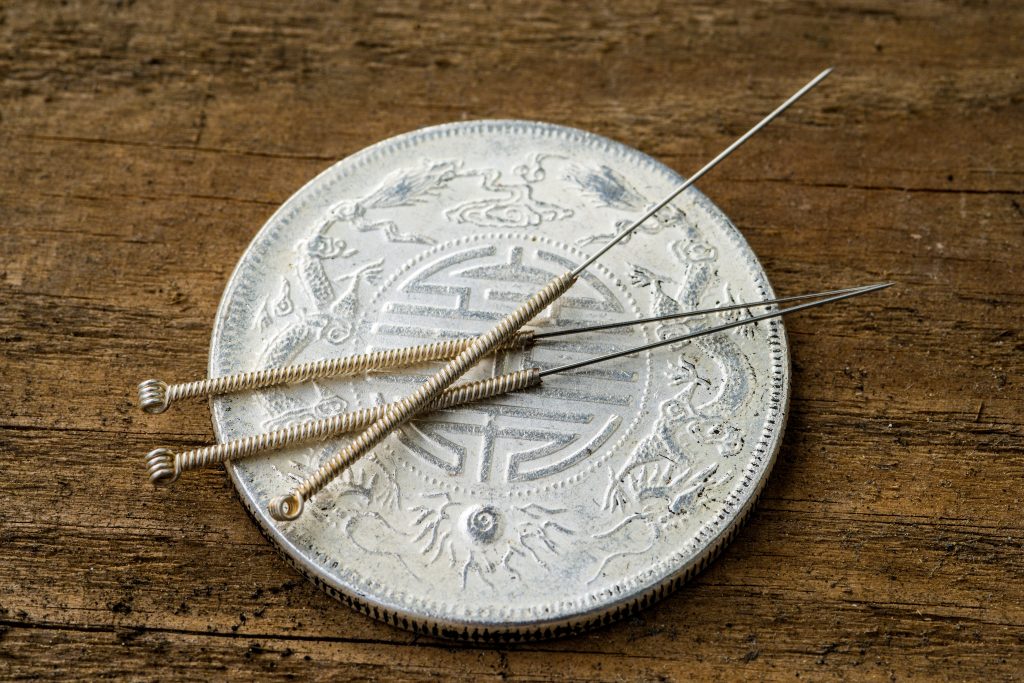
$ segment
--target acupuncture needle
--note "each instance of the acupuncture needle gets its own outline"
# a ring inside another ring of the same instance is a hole
[[[594,364],[719,332],[740,326],[883,289],[889,287],[892,283],[875,284],[704,310],[692,312],[688,315],[700,315],[816,298],[820,300],[756,316],[745,317],[728,323],[672,337],[636,347],[548,369],[533,367],[482,380],[456,385],[447,389],[428,407],[426,412],[441,410],[541,385],[543,377],[589,366]],[[352,411],[327,418],[315,420],[252,436],[178,453],[166,448],[155,449],[146,456],[147,469],[153,484],[168,485],[177,480],[182,472],[206,467],[307,441],[321,441],[363,428],[384,413],[390,406],[386,404]],[[683,317],[677,314],[568,330],[569,334],[596,329],[608,329]],[[554,336],[560,332],[546,333]]]
[[[182,399],[216,396],[286,384],[296,384],[312,380],[360,375],[366,372],[404,368],[422,364],[427,362],[454,358],[474,341],[475,337],[464,337],[436,342],[323,359],[280,367],[242,372],[219,377],[169,385],[159,380],[149,379],[139,384],[139,398],[142,409],[150,413],[162,413],[174,402]],[[750,304],[742,303],[701,310],[552,331],[521,330],[498,349],[507,350],[526,348],[540,340],[669,320],[686,318],[746,308],[778,304],[843,293],[850,290],[835,290],[824,292],[786,297]]]
[[[587,268],[610,249],[635,231],[640,225],[659,211],[819,83],[832,72],[830,67],[819,74],[628,227],[607,242],[603,247],[577,267],[554,278],[486,333],[476,339],[410,395],[389,405],[385,412],[343,449],[288,494],[271,498],[267,510],[276,521],[296,520],[301,514],[304,502],[321,490],[351,464],[374,447],[396,428],[432,402],[481,358],[511,338],[530,320],[567,291]]]

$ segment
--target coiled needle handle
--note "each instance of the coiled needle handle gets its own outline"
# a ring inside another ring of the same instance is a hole
[[[269,514],[278,521],[295,520],[302,512],[304,502],[321,490],[353,462],[375,446],[393,430],[427,405],[480,358],[516,332],[527,322],[571,287],[586,268],[709,171],[830,74],[831,69],[826,69],[809,82],[667,196],[576,268],[555,278],[487,333],[477,339],[465,350],[407,398],[393,404],[384,415],[289,494],[273,498],[268,505]]]
[[[230,460],[237,460],[265,451],[280,449],[292,444],[314,440],[323,440],[365,428],[384,415],[389,406],[385,404],[351,411],[330,417],[306,422],[265,433],[178,453],[166,448],[153,449],[146,457],[147,470],[154,485],[168,485],[177,480],[182,472],[211,466]],[[447,389],[428,407],[428,411],[440,410],[535,386],[540,383],[540,368],[529,368],[496,377],[456,385]]]
[[[166,411],[172,403],[183,399],[215,396],[285,384],[301,383],[309,380],[356,375],[369,371],[403,368],[432,361],[452,359],[472,344],[474,338],[461,338],[413,346],[383,350],[280,367],[245,372],[184,383],[171,384],[155,379],[148,379],[138,384],[139,405],[146,413],[157,414]],[[502,348],[520,348],[532,342],[532,331],[521,331],[502,344]]]

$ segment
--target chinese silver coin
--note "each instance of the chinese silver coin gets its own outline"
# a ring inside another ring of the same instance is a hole
[[[788,349],[782,322],[776,319],[546,378],[541,387],[417,417],[309,501],[297,522],[274,522],[266,511],[269,499],[289,491],[346,443],[345,438],[305,444],[227,464],[228,473],[255,522],[297,569],[333,596],[379,620],[432,635],[482,640],[544,638],[580,631],[640,609],[691,577],[727,542],[749,511],[769,475],[781,441],[790,394]],[[422,129],[380,142],[328,168],[289,199],[267,222],[244,253],[226,289],[216,318],[209,363],[210,376],[481,334],[550,279],[576,266],[683,180],[676,172],[632,148],[581,130],[526,121],[472,121]],[[754,254],[728,217],[693,187],[594,264],[564,296],[529,324],[545,331],[771,298],[775,295]],[[424,366],[230,395],[211,401],[217,439],[232,439],[403,397],[437,369]],[[749,311],[734,312],[553,339],[485,358],[465,379],[477,379],[529,367],[549,368],[725,322]]]

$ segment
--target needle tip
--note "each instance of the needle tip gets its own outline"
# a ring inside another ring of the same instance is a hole
[[[895,282],[882,282],[865,285],[851,290],[857,294],[863,294],[880,291],[890,287],[896,284]]]
[[[818,84],[831,74],[835,67],[829,67],[821,72],[809,83],[808,87],[812,87]]]

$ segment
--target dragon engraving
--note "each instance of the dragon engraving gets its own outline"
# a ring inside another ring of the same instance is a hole
[[[575,185],[580,193],[587,197],[598,206],[630,212],[633,218],[617,220],[615,224],[615,231],[584,236],[576,240],[575,245],[583,247],[596,242],[606,242],[633,223],[636,217],[652,207],[632,184],[616,171],[604,165],[595,170],[578,166],[571,166],[565,178]],[[686,213],[676,205],[669,205],[662,209],[622,240],[623,244],[629,241],[636,233],[656,234],[664,230],[686,225],[688,220]]]
[[[419,168],[398,170],[388,176],[372,191],[365,197],[355,200],[345,200],[332,205],[328,212],[325,228],[338,223],[348,224],[361,232],[380,232],[388,242],[405,243],[434,244],[434,240],[422,235],[401,231],[396,223],[390,220],[372,220],[369,213],[378,209],[391,209],[423,203],[437,196],[458,174],[459,163],[451,161],[425,162]]]
[[[702,374],[684,352],[688,342],[673,346],[684,355],[666,371],[668,383],[679,391],[662,405],[652,434],[637,445],[618,470],[609,469],[609,482],[603,501],[603,509],[621,514],[617,521],[592,536],[597,540],[614,539],[614,551],[606,555],[589,581],[597,581],[616,560],[645,553],[656,545],[671,518],[690,513],[709,489],[726,483],[734,476],[727,460],[742,451],[744,443],[738,428],[730,422],[750,393],[754,374],[745,357],[727,333],[694,339],[700,358],[712,366],[716,382]],[[671,279],[640,266],[633,266],[633,284],[652,289],[652,315],[662,315],[700,308],[714,270],[716,250],[691,227],[685,239],[672,242],[670,249],[683,267],[683,283],[670,293]],[[660,323],[656,333],[664,340],[708,325],[690,318]]]
[[[334,279],[329,276],[324,261],[338,259],[349,259],[356,254],[356,250],[348,249],[344,241],[326,236],[323,232],[330,226],[324,225],[309,239],[298,243],[297,269],[300,282],[314,310],[302,308],[297,320],[287,325],[271,339],[260,360],[267,367],[278,367],[292,363],[301,352],[317,341],[323,341],[337,348],[353,338],[360,313],[359,303],[362,283],[376,283],[384,261],[378,260],[360,265]],[[290,392],[277,388],[269,388],[259,393],[270,414],[276,416],[275,423],[285,419],[293,422],[309,412]],[[333,396],[327,405],[320,401],[312,407],[313,414],[320,418],[327,411],[334,408],[345,409],[344,401]]]

